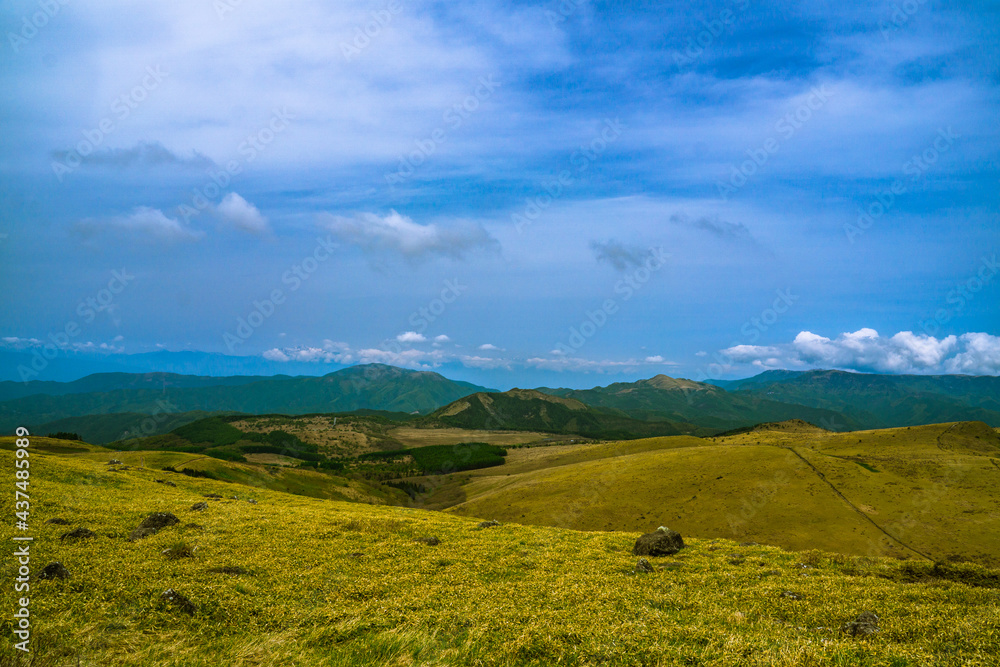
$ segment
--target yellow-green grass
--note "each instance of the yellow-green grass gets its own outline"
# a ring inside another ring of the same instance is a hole
[[[611,443],[539,454],[532,460],[510,457],[505,465],[471,474],[462,488],[451,493],[459,502],[450,511],[458,514],[585,530],[650,530],[663,523],[686,534],[758,541],[794,549],[816,548],[852,554],[979,561],[988,564],[1000,563],[1000,462],[987,453],[993,450],[993,430],[978,424],[943,425],[841,434],[781,429],[696,441],[693,447],[670,446],[677,438],[647,440],[646,451],[634,443]]]
[[[225,666],[540,665],[990,665],[1000,650],[1000,603],[996,574],[968,564],[938,570],[892,560],[789,553],[775,547],[741,546],[727,540],[687,539],[688,547],[672,558],[652,558],[656,572],[636,575],[630,550],[637,533],[586,532],[509,524],[480,530],[474,520],[433,512],[326,501],[260,489],[257,502],[214,500],[203,513],[188,509],[208,492],[228,497],[241,487],[212,480],[187,480],[176,488],[155,484],[156,471],[137,469],[112,474],[100,460],[34,452],[31,459],[32,567],[35,574],[48,561],[60,560],[71,572],[70,580],[30,581],[36,665],[217,667]],[[182,522],[135,543],[125,537],[149,512],[172,511]],[[869,639],[851,638],[837,628],[866,609],[880,614],[881,631]],[[4,585],[0,629],[4,637],[0,665],[18,665],[11,644],[13,591]],[[198,606],[191,616],[158,598],[170,587]],[[81,542],[59,541],[60,534],[80,525],[98,534]],[[14,580],[16,563],[4,557],[0,570],[6,582]],[[173,546],[175,554],[193,549],[192,558],[169,559],[160,552]],[[0,470],[13,470],[13,454],[0,452]],[[42,523],[54,516],[70,520],[70,527]],[[246,575],[212,572],[223,567],[245,568]],[[441,539],[436,547],[415,540],[430,535]]]
[[[238,490],[241,495],[252,495],[255,489],[261,488],[319,498],[381,504],[405,505],[408,499],[405,493],[361,479],[349,478],[312,470],[260,464],[230,462],[198,454],[158,451],[116,452],[97,447],[87,446],[97,451],[81,450],[77,453],[66,454],[66,458],[77,458],[105,465],[113,459],[127,466],[140,468],[160,479],[168,480],[180,485],[187,484],[192,477],[162,470],[167,467],[208,473],[221,480],[255,488]],[[14,438],[0,438],[0,446],[8,450],[13,446]],[[36,438],[32,437],[30,446],[35,447]]]
[[[551,435],[531,432],[509,431],[486,431],[455,428],[429,428],[397,427],[387,434],[403,443],[404,447],[409,448],[433,445],[449,445],[467,442],[482,442],[498,446],[517,445],[536,442],[552,437]]]

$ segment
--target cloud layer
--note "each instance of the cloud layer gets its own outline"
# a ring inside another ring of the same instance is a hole
[[[984,333],[968,333],[940,338],[904,331],[889,337],[880,336],[874,329],[864,328],[851,333],[844,333],[833,339],[805,331],[800,332],[791,343],[771,346],[737,345],[721,351],[721,356],[734,365],[749,365],[760,369],[809,367],[892,373],[899,373],[1000,375],[1000,337]]]

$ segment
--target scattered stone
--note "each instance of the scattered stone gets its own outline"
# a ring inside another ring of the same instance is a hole
[[[193,547],[184,542],[180,542],[168,548],[161,550],[161,554],[165,556],[169,560],[177,560],[183,558],[193,558],[197,547]]]
[[[730,565],[741,565],[746,562],[746,558],[742,554],[738,555],[734,555],[727,560]]]
[[[441,543],[440,542],[439,538],[435,536],[428,537],[424,537],[416,538],[415,541],[423,543],[429,546],[435,546]]]
[[[230,497],[231,500],[239,500],[239,499],[236,495]]]
[[[841,628],[841,631],[847,633],[853,637],[861,636],[864,637],[870,636],[880,631],[879,624],[879,617],[874,613],[869,611],[859,614],[855,620],[846,622]]]
[[[493,520],[488,521],[479,522],[478,527],[482,529],[500,526],[500,522]]]
[[[69,571],[59,562],[51,562],[45,566],[39,576],[40,579],[66,579],[70,577]]]
[[[680,534],[665,527],[661,526],[655,532],[642,535],[637,539],[633,548],[633,555],[646,556],[665,556],[675,554],[685,546]]]
[[[207,494],[203,494],[203,498],[204,497],[211,499],[220,499],[224,497],[219,494],[211,493]]]
[[[177,607],[182,611],[189,614],[193,614],[197,609],[196,605],[183,595],[172,589],[168,589],[161,594],[160,599],[165,601]]]
[[[744,547],[759,546],[759,543],[751,541],[747,541],[749,542],[744,542],[739,544],[739,546]]]
[[[638,573],[642,572],[645,573],[651,573],[655,571],[653,567],[646,558],[640,558],[637,563],[635,567],[635,572]]]
[[[71,522],[65,519],[59,517],[50,519],[45,522],[46,524],[65,525],[70,525]]]
[[[795,600],[802,600],[804,596],[802,594],[791,591],[784,591],[781,593],[781,597],[790,599]]]
[[[221,567],[213,568],[209,570],[209,572],[232,575],[244,575],[249,574],[249,571],[239,566],[223,566]]]
[[[177,487],[176,483],[166,480],[160,479],[156,479],[155,482],[173,487]]]
[[[109,469],[109,472],[123,472],[129,470],[129,466],[121,466],[123,467]]]
[[[257,500],[255,499],[248,499],[248,503],[256,505],[257,504]]]
[[[190,511],[203,511],[207,509],[208,505],[205,501],[196,503],[190,507]]]
[[[108,461],[107,465],[122,465],[122,461],[121,461],[117,459],[112,459]]]
[[[135,541],[154,534],[164,527],[170,526],[179,523],[179,519],[171,513],[158,512],[148,516],[128,537],[129,541]]]
[[[364,554],[360,552],[356,552],[349,555],[353,558],[360,558],[364,556]]]
[[[778,570],[772,570],[774,569],[761,572],[760,577],[780,576],[781,572]]]
[[[181,527],[183,528],[195,530],[204,530],[204,527],[201,525],[193,523],[188,523]]]
[[[64,540],[69,539],[73,540],[91,538],[96,537],[96,534],[92,530],[80,527],[61,535],[60,540]]]

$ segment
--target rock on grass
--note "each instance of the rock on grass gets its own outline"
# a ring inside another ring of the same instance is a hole
[[[39,576],[40,579],[66,579],[70,577],[69,571],[59,562],[54,561],[45,566]]]
[[[846,622],[842,627],[841,631],[846,633],[853,637],[865,637],[870,636],[880,631],[879,624],[879,617],[874,613],[869,611],[859,614],[855,620]]]
[[[662,526],[657,531],[639,536],[633,548],[633,555],[642,556],[668,556],[676,553],[685,546],[679,533]]]
[[[129,541],[134,541],[155,534],[162,528],[179,523],[179,519],[171,513],[158,512],[148,516],[136,529],[132,531],[128,537]]]
[[[71,531],[67,532],[60,536],[60,540],[67,540],[65,539],[76,540],[96,537],[96,534],[91,530],[81,527],[79,527]]]
[[[186,597],[171,588],[166,590],[160,595],[160,599],[176,607],[182,611],[189,614],[194,614],[197,609],[196,605]]]

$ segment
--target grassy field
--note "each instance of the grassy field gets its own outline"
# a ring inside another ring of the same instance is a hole
[[[818,548],[843,553],[1000,564],[1000,441],[995,430],[976,422],[834,434],[801,424],[785,424],[705,440],[683,437],[536,450],[511,450],[505,465],[469,473],[460,488],[448,488],[456,514],[583,530],[645,530],[653,520],[662,520],[683,534],[760,542],[796,549]]]
[[[501,446],[507,446],[538,442],[552,438],[550,434],[510,431],[486,431],[455,428],[417,428],[404,426],[391,429],[388,434],[403,444],[405,448],[421,447],[431,445],[451,445],[465,442],[476,441]]]
[[[32,572],[55,559],[70,570],[69,580],[31,580],[34,664],[54,667],[127,665],[193,667],[243,666],[660,665],[990,665],[1000,651],[1000,575],[973,564],[933,566],[887,559],[787,552],[775,547],[685,537],[688,546],[673,557],[652,558],[654,573],[636,574],[631,548],[638,532],[590,532],[510,524],[481,530],[474,519],[412,509],[354,504],[310,498],[212,480],[175,476],[176,488],[155,483],[160,472],[141,468],[111,473],[101,455],[32,452],[31,473]],[[11,647],[13,592],[4,585],[0,666],[21,665]],[[125,538],[151,512],[173,512],[181,522],[133,543]],[[868,638],[850,637],[839,627],[868,609],[879,614],[881,631]],[[170,587],[194,604],[189,613],[160,597]],[[77,542],[59,537],[76,526],[90,528],[97,536]],[[644,529],[673,521],[667,508],[648,514]],[[5,582],[15,578],[15,560],[4,557],[1,568]],[[202,512],[190,509],[207,494],[219,494]],[[0,451],[1,469],[13,470],[13,453]],[[68,520],[65,526],[43,523],[52,517]],[[698,448],[682,447],[673,453],[692,455]],[[436,546],[417,540],[437,537]]]

